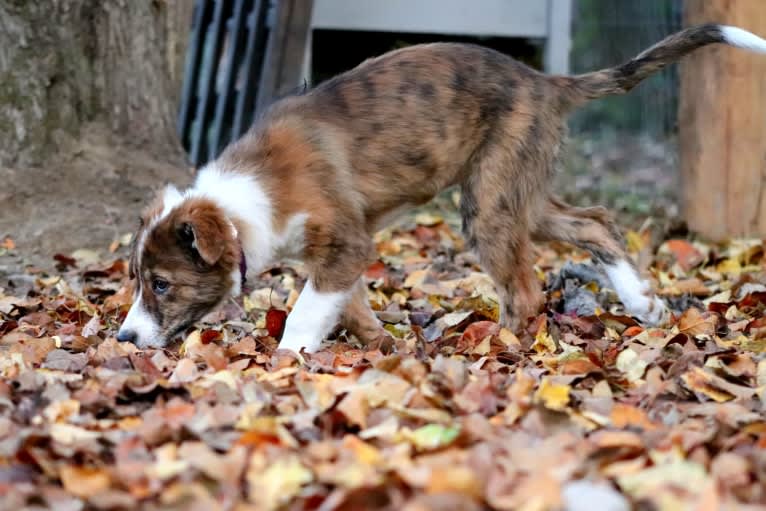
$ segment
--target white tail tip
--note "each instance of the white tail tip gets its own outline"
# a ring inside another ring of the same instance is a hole
[[[720,26],[720,31],[727,44],[740,48],[746,49],[762,53],[766,53],[766,40],[750,32],[740,28],[732,26]]]

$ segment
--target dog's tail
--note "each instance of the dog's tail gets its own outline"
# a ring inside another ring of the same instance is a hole
[[[738,27],[713,24],[705,24],[687,28],[669,36],[624,64],[604,70],[568,77],[557,77],[557,82],[562,85],[563,99],[569,107],[576,107],[588,101],[610,95],[627,93],[640,82],[649,76],[697,49],[715,43],[721,43],[766,54],[766,40]]]

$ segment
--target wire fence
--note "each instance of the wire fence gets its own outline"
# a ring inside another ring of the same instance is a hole
[[[571,67],[573,74],[612,66],[628,60],[644,49],[682,27],[682,0],[574,0],[573,13]],[[661,141],[675,134],[679,91],[677,66],[671,66],[665,70],[648,79],[627,96],[607,98],[590,104],[573,117],[572,130],[574,134],[587,133],[591,135],[612,131],[639,133]]]

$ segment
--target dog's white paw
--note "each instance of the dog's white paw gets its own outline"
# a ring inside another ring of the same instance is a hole
[[[641,278],[632,264],[625,260],[621,260],[614,264],[605,266],[606,273],[613,287],[623,304],[627,313],[636,318],[643,324],[651,326],[658,326],[669,320],[669,312],[665,302],[651,292],[650,284]]]
[[[303,349],[308,353],[312,353],[317,352],[321,344],[321,338],[318,339],[314,336],[306,334],[293,334],[291,335],[285,335],[278,345],[278,349],[285,349],[290,350],[297,354]]]
[[[651,299],[647,298],[646,302],[646,306],[641,308],[641,310],[627,311],[634,316],[643,324],[649,326],[660,326],[667,322],[670,316],[670,313],[668,308],[664,301],[657,296],[655,296]]]

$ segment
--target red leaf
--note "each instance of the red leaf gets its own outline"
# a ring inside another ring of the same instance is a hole
[[[0,322],[0,337],[18,327],[18,323],[13,320],[5,320]]]
[[[208,329],[206,330],[202,331],[200,338],[202,344],[208,344],[219,339],[220,339],[221,335],[219,331]]]
[[[158,378],[162,377],[162,373],[154,364],[149,357],[147,357],[144,353],[138,352],[140,353],[130,353],[129,358],[134,368],[135,369],[149,377],[152,381]]]
[[[757,306],[761,303],[766,303],[766,292],[760,291],[750,293],[743,297],[738,303],[738,307],[742,308],[749,307],[753,307]]]
[[[276,339],[280,339],[283,332],[287,316],[287,312],[279,309],[271,308],[266,312],[266,327],[270,336]]]
[[[371,280],[376,280],[384,278],[386,273],[386,265],[382,261],[378,260],[368,267],[365,273],[366,277]]]
[[[668,249],[675,257],[679,265],[685,272],[697,266],[704,261],[705,256],[698,251],[692,244],[685,240],[679,239],[672,239],[665,242]]]
[[[499,324],[491,321],[479,321],[470,324],[465,330],[457,344],[456,349],[459,352],[474,348],[484,339],[488,336],[497,335],[500,330]]]
[[[77,268],[76,260],[73,258],[60,253],[56,253],[52,258],[61,264],[59,265],[64,269],[70,267]]]
[[[419,225],[414,229],[413,233],[418,242],[422,245],[426,245],[426,246],[440,242],[440,235],[436,229],[420,225]]]
[[[638,326],[632,326],[628,328],[623,332],[623,336],[628,337],[634,337],[639,334],[644,330],[642,327]]]

